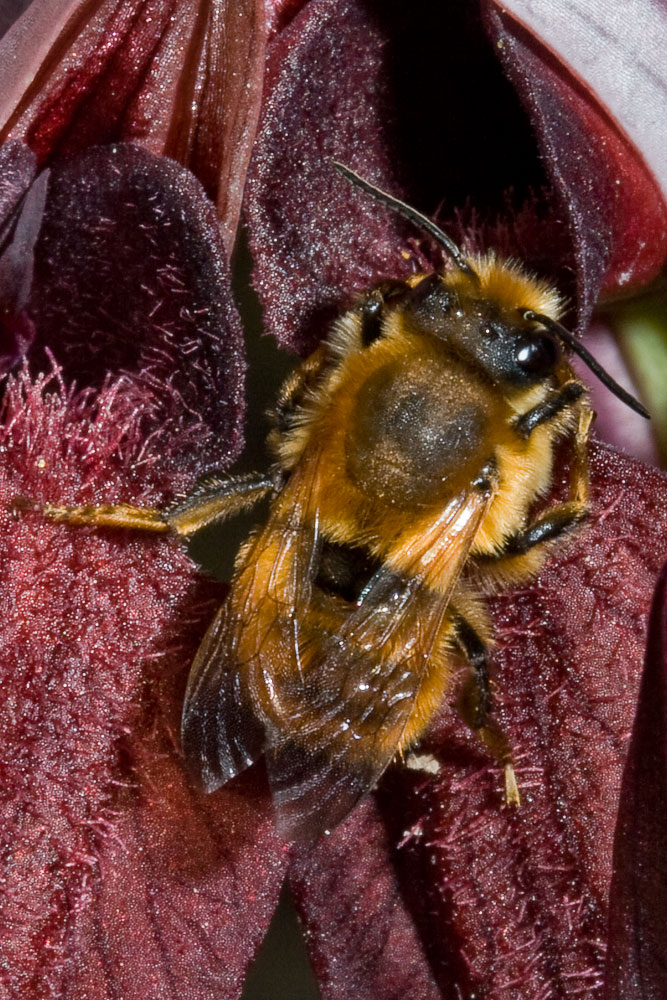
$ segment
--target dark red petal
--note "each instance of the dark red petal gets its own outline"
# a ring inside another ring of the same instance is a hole
[[[8,240],[0,259],[0,287],[2,291],[3,311],[17,312],[25,308],[32,286],[34,263],[34,250],[43,220],[48,180],[48,172],[42,172],[36,180],[27,188],[19,209],[10,218],[6,230],[11,229],[11,235],[7,233]]]
[[[47,176],[43,175],[35,183],[36,163],[34,154],[23,143],[13,142],[0,147],[0,374],[10,370],[30,347],[35,335],[34,325],[25,308],[31,288],[34,268],[34,250],[43,216]]]
[[[517,812],[502,806],[502,777],[450,709],[446,709],[421,750],[434,753],[442,768],[438,777],[395,767],[381,785],[379,800],[389,847],[375,824],[363,831],[354,816],[332,839],[319,845],[311,865],[298,869],[302,895],[313,891],[307,902],[309,933],[327,997],[345,996],[345,985],[354,982],[359,996],[397,996],[382,978],[390,957],[424,974],[424,954],[442,996],[484,995],[485,1000],[516,1000],[549,995],[570,998],[595,995],[602,985],[613,836],[628,733],[635,706],[650,600],[657,571],[667,554],[667,477],[598,446],[593,450],[594,513],[589,525],[559,558],[551,559],[535,584],[502,596],[493,603],[499,645],[495,654],[498,712],[515,750],[523,804]],[[365,940],[371,942],[364,962],[357,962],[353,948]],[[364,881],[384,888],[362,894]]]
[[[553,8],[514,0],[505,4],[487,3],[491,33],[506,71],[523,99],[537,133],[547,168],[569,222],[577,267],[577,303],[582,331],[603,285],[609,290],[643,285],[662,271],[667,255],[667,175],[662,193],[649,163],[663,166],[666,137],[663,110],[667,85],[662,59],[654,62],[649,54],[655,38],[645,47],[642,33],[659,28],[667,39],[667,13],[646,0],[638,0],[610,11],[592,11],[589,4],[574,2],[568,5],[567,17],[555,15]],[[504,12],[507,6],[520,21]],[[524,19],[537,34],[525,28]],[[620,116],[614,121],[614,104]]]
[[[439,1000],[442,996],[437,976],[431,968],[416,926],[401,897],[400,887],[393,869],[394,850],[384,831],[375,803],[369,797],[358,806],[349,818],[316,847],[295,852],[291,867],[291,884],[296,905],[306,926],[311,958],[323,1000],[384,1000],[414,997],[420,1000]]]
[[[217,206],[228,252],[233,244],[245,176],[261,100],[266,34],[263,0],[227,0],[223,4],[182,0],[133,0],[119,4],[116,0],[36,0],[0,44],[1,139],[22,138],[36,151],[41,163],[73,155],[88,146],[126,140],[141,142],[150,152],[172,156],[196,173]]]
[[[92,149],[52,169],[44,223],[36,252],[35,280],[29,308],[38,330],[37,346],[50,348],[69,379],[83,385],[100,387],[109,372],[126,375],[136,388],[137,404],[143,411],[142,425],[149,444],[145,461],[164,464],[177,458],[184,471],[230,462],[240,449],[243,394],[242,330],[231,292],[229,270],[213,207],[192,175],[169,159],[156,157],[131,144]]]
[[[146,713],[141,728],[132,733],[123,779],[135,786],[97,850],[99,868],[91,873],[87,889],[88,905],[73,915],[68,940],[67,996],[135,1000],[164,995],[177,1000],[184,997],[238,998],[248,964],[267,930],[285,874],[287,855],[276,837],[266,786],[254,771],[233,787],[207,797],[192,791],[173,743],[182,696],[181,685],[169,720]]]
[[[424,263],[414,244],[423,236],[335,174],[329,162],[337,158],[427,213],[451,218],[468,202],[478,213],[476,226],[509,215],[546,182],[529,126],[483,32],[474,5],[430,5],[428,17],[419,5],[388,3],[374,10],[356,0],[311,0],[270,46],[264,108],[249,177],[247,207],[255,268],[254,279],[264,305],[266,323],[281,342],[306,352],[321,337],[326,324],[350,295],[386,276],[405,276]],[[552,227],[543,221],[532,239],[533,262],[544,262],[546,243],[551,263],[555,255]],[[508,189],[515,189],[508,211]]]
[[[0,218],[2,226],[6,226],[6,220],[10,219],[18,207],[21,200],[35,177],[36,169],[36,157],[22,142],[12,142],[0,147]]]
[[[204,798],[186,784],[178,743],[178,719],[187,666],[213,608],[209,586],[202,586],[195,568],[178,542],[53,525],[37,513],[9,514],[9,502],[18,494],[57,502],[133,500],[149,505],[160,497],[137,476],[144,441],[135,397],[121,382],[98,394],[68,395],[55,376],[32,383],[26,373],[7,385],[0,417],[0,572],[2,576],[0,651],[0,744],[0,981],[5,995],[37,1000],[47,997],[132,1000],[141,997],[237,997],[242,973],[262,936],[278,896],[284,862],[267,809],[267,792],[251,774],[244,785]]]
[[[181,808],[188,805],[174,794],[167,822],[158,829],[138,827],[134,816],[117,828],[123,846],[112,845],[107,856],[100,858],[100,880],[90,888],[95,907],[83,915],[72,934],[73,963],[66,985],[73,997],[121,997],[125,1000],[145,1000],[146,996],[192,997],[238,998],[248,963],[265,932],[275,905],[285,870],[276,861],[276,844],[271,840],[273,826],[266,812],[261,813],[260,795],[250,796],[246,786],[247,810],[230,810],[225,798],[207,817],[201,805],[190,819],[187,846],[180,840]],[[161,781],[170,778],[165,768],[159,775]],[[130,871],[126,861],[128,855],[135,861]]]
[[[436,976],[431,969],[413,920],[402,904],[394,870],[392,847],[385,834],[374,801],[369,797],[358,806],[348,819],[315,847],[295,851],[290,871],[294,899],[306,927],[312,963],[323,1000],[386,1000],[390,998],[417,997],[421,1000],[438,1000],[442,997]]]
[[[266,15],[269,38],[285,28],[289,22],[296,14],[303,7],[308,3],[308,0],[265,0]]]
[[[667,994],[667,970],[664,959],[667,936],[667,825],[665,821],[665,805],[667,798],[667,572],[665,568],[656,588],[650,623],[645,665],[627,761],[623,777],[618,823],[615,837],[610,905],[609,944],[606,972],[606,1000],[659,1000]]]

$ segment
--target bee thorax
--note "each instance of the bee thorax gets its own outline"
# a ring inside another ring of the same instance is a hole
[[[472,465],[479,466],[486,439],[489,416],[483,395],[471,381],[464,382],[452,367],[434,371],[432,366],[416,358],[407,362],[398,360],[389,363],[374,372],[359,391],[347,440],[347,470],[355,485],[369,497],[382,497],[384,501],[399,506],[435,503]]]

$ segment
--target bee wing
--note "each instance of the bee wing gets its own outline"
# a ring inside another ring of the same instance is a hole
[[[252,713],[236,658],[235,651],[238,644],[239,624],[228,600],[219,609],[201,644],[191,667],[183,708],[181,727],[181,739],[186,760],[190,768],[201,781],[207,792],[213,791],[252,764],[264,750],[264,728]]]
[[[410,575],[398,574],[386,565],[374,576],[356,607],[336,633],[328,637],[310,659],[307,646],[299,653],[306,666],[302,677],[294,676],[291,691],[284,690],[281,703],[284,716],[268,735],[267,765],[279,827],[284,836],[296,840],[312,839],[342,820],[359,798],[375,784],[397,751],[414,705],[427,663],[441,636],[449,599],[488,505],[488,498],[472,490],[454,498],[431,531],[412,542]],[[425,581],[424,575],[436,559],[439,571],[439,589],[434,591]]]
[[[309,601],[319,536],[317,516],[306,516],[315,468],[311,466],[283,491],[267,525],[248,548],[236,575],[230,596],[217,613],[202,642],[191,667],[183,706],[181,737],[186,760],[207,791],[214,791],[253,763],[265,751],[265,708],[271,697],[272,652],[281,649],[287,658],[294,660],[303,610]]]

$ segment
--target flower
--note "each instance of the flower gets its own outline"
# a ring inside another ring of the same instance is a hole
[[[185,776],[176,733],[185,675],[202,627],[219,596],[174,542],[68,528],[9,511],[16,494],[64,502],[131,501],[157,505],[213,466],[229,465],[241,450],[243,361],[228,266],[249,162],[245,204],[256,286],[270,334],[301,354],[311,349],[350,297],[382,276],[405,276],[434,252],[407,226],[347,186],[328,162],[338,158],[432,215],[471,248],[495,245],[557,282],[571,298],[570,324],[584,331],[601,291],[642,287],[662,270],[667,249],[665,194],[648,166],[656,138],[638,111],[632,130],[615,121],[613,74],[586,80],[586,46],[579,46],[533,3],[406,6],[346,0],[206,5],[160,0],[59,4],[36,1],[1,44],[0,85],[3,101],[0,288],[5,318],[1,356],[9,369],[0,416],[0,506],[4,589],[1,837],[3,940],[0,944],[0,990],[8,997],[237,997],[245,969],[262,936],[288,872],[323,997],[469,996],[483,991],[488,1000],[605,995],[616,1000],[664,992],[660,969],[636,950],[631,982],[618,974],[632,947],[626,915],[641,912],[641,928],[659,926],[655,899],[631,873],[638,864],[658,867],[661,823],[647,819],[634,852],[626,845],[634,801],[652,805],[641,761],[645,739],[639,729],[619,800],[654,583],[667,549],[666,476],[599,443],[592,446],[593,512],[589,525],[532,584],[495,599],[497,711],[515,746],[524,807],[516,813],[500,805],[498,774],[447,705],[423,744],[441,765],[437,775],[394,767],[339,828],[316,845],[288,848],[276,835],[261,767],[207,798]],[[596,65],[631,61],[627,19],[607,18]],[[578,36],[604,29],[575,2]],[[651,74],[636,66],[637,101],[649,105]],[[653,641],[648,654],[659,687],[664,648]],[[652,13],[652,41],[667,29],[664,15]],[[648,685],[641,711],[651,713],[652,688]],[[646,727],[659,743],[660,721]]]
[[[232,198],[225,171],[244,172],[260,84],[249,88],[247,62],[231,31],[228,69],[243,69],[243,136],[208,113],[199,119],[200,75],[233,91],[238,74],[225,81],[210,63],[209,32],[217,38],[225,22],[186,3],[52,5],[35,3],[3,40],[2,255],[0,270],[6,368],[27,357],[3,385],[0,474],[4,616],[0,824],[2,939],[0,946],[0,995],[25,997],[215,995],[238,992],[248,961],[266,930],[287,859],[274,831],[261,774],[211,800],[196,792],[185,776],[177,734],[184,683],[198,640],[219,599],[178,544],[63,529],[34,516],[12,517],[11,503],[18,494],[36,500],[165,502],[209,465],[227,465],[239,452],[244,401],[240,322],[231,292],[227,247],[239,208],[240,188]],[[172,151],[169,127],[178,116],[181,159],[200,170],[207,191],[188,169],[159,154]]]
[[[247,203],[255,281],[268,327],[280,341],[306,353],[342,303],[380,277],[401,277],[422,265],[433,249],[402,221],[344,183],[328,165],[336,159],[425,212],[473,250],[498,246],[557,283],[570,299],[569,324],[583,333],[599,296],[644,285],[663,271],[667,246],[665,192],[645,162],[656,140],[647,134],[663,99],[646,84],[656,69],[635,58],[626,12],[599,23],[582,4],[567,8],[576,30],[541,4],[381,6],[331,0],[307,4],[270,45],[264,107],[250,169]],[[423,744],[441,764],[439,778],[395,768],[385,776],[375,802],[367,801],[329,839],[298,855],[290,875],[323,996],[471,996],[523,1000],[546,996],[615,995],[616,969],[605,961],[612,850],[621,780],[643,657],[646,618],[657,572],[665,556],[665,476],[595,444],[592,449],[593,515],[587,529],[544,569],[536,583],[494,600],[498,711],[518,754],[524,808],[515,814],[499,807],[498,780],[452,713],[446,710]],[[621,126],[608,114],[615,96],[614,67],[633,77],[641,110],[623,106]],[[644,989],[665,992],[654,962]],[[664,15],[653,28],[667,31]]]

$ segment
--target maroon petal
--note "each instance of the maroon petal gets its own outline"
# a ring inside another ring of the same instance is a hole
[[[36,159],[34,155],[23,143],[13,142],[0,147],[0,217],[3,227],[16,211],[22,198],[35,177],[36,169]]]
[[[289,22],[301,8],[305,6],[308,0],[265,0],[265,5],[268,33],[269,38],[285,28]]]
[[[265,929],[282,881],[283,854],[266,811],[266,792],[250,775],[244,786],[204,800],[185,781],[176,735],[185,676],[199,636],[212,611],[210,588],[202,588],[195,568],[178,542],[75,529],[48,522],[37,513],[11,517],[8,504],[17,494],[63,502],[136,501],[150,506],[160,498],[137,477],[144,440],[135,396],[122,382],[107,386],[98,394],[68,394],[55,376],[31,382],[26,373],[8,383],[0,416],[0,556],[2,597],[0,733],[3,747],[0,765],[0,979],[7,996],[71,998],[237,996],[240,977]]]
[[[441,767],[439,776],[396,768],[383,781],[378,799],[386,833],[371,819],[354,817],[296,870],[312,949],[327,997],[343,996],[352,981],[359,996],[397,996],[383,977],[392,960],[426,980],[424,956],[442,996],[484,995],[487,1000],[522,1000],[549,995],[571,998],[596,995],[602,984],[613,836],[629,726],[634,712],[649,604],[656,573],[667,554],[667,480],[660,473],[597,446],[593,453],[594,515],[589,526],[558,560],[551,560],[535,584],[497,599],[493,606],[499,642],[495,658],[499,717],[506,727],[517,756],[523,803],[518,812],[501,806],[501,776],[449,708],[421,749],[434,754]]]
[[[667,250],[667,207],[645,158],[603,106],[593,84],[587,89],[549,48],[489,2],[484,7],[493,45],[487,43],[475,5],[422,10],[391,3],[373,11],[357,0],[311,0],[270,45],[265,103],[250,173],[247,204],[256,281],[270,327],[281,341],[306,352],[346,298],[384,276],[402,276],[425,260],[414,248],[415,234],[365,197],[352,192],[331,170],[330,159],[339,159],[431,215],[437,213],[456,237],[460,224],[469,243],[513,253],[553,279],[572,298],[582,331],[601,288],[634,287],[654,278],[663,266]],[[610,46],[598,44],[593,62],[605,64],[607,80],[617,64],[628,68],[637,47],[616,17]],[[637,76],[649,76],[646,60],[637,58]],[[498,56],[517,93],[503,76]],[[651,113],[642,107],[641,122]],[[659,102],[652,115],[660,120]]]
[[[241,197],[261,100],[265,37],[264,4],[259,0],[228,0],[224,3],[188,2],[181,0],[135,0],[120,4],[113,0],[36,0],[0,43],[1,140],[20,137],[36,152],[41,163],[70,156],[89,146],[124,140],[140,141],[150,152],[173,156],[197,175],[216,204],[229,253],[235,235]]]
[[[331,159],[342,160],[376,183],[404,197],[425,212],[452,218],[468,201],[486,223],[508,213],[508,188],[515,189],[510,204],[516,209],[547,183],[527,120],[504,77],[473,5],[431,5],[428,18],[418,6],[390,2],[375,10],[356,0],[311,0],[270,46],[264,108],[249,177],[247,207],[255,268],[254,279],[264,305],[267,324],[281,342],[306,352],[321,336],[326,324],[351,294],[386,276],[405,276],[424,262],[414,243],[421,235],[364,195],[355,192],[331,167]],[[556,237],[550,215],[533,236],[529,251],[533,264],[545,263],[547,242],[552,273]],[[542,216],[549,214],[549,203],[540,205]],[[474,123],[484,120],[484,132]],[[415,259],[404,259],[406,249]]]
[[[291,867],[291,883],[296,905],[306,926],[311,958],[323,1000],[384,1000],[414,997],[420,1000],[438,1000],[443,996],[410,913],[403,904],[395,872],[393,846],[382,827],[375,804],[370,798],[360,804],[346,821],[315,847],[296,851]]]
[[[154,156],[131,144],[92,149],[52,169],[45,218],[36,253],[35,280],[29,308],[39,334],[36,346],[48,347],[63,366],[66,377],[82,385],[99,387],[110,372],[127,376],[135,387],[146,441],[145,462],[159,464],[178,459],[183,470],[200,469],[208,464],[226,464],[238,454],[241,442],[243,362],[241,325],[232,296],[228,266],[213,207],[192,175],[172,161]]]
[[[584,330],[601,288],[625,288],[645,284],[662,270],[667,256],[667,204],[643,151],[658,162],[667,140],[662,113],[667,86],[667,77],[660,73],[661,60],[654,65],[635,29],[641,26],[641,39],[650,21],[667,37],[667,16],[651,3],[640,0],[616,10],[612,18],[601,12],[599,21],[588,5],[574,1],[558,17],[551,8],[515,0],[504,4],[489,3],[488,23],[504,67],[526,105],[539,138],[545,163],[568,220],[575,254],[577,285],[576,293],[580,328]],[[617,94],[620,119],[614,122],[600,100],[612,102]],[[534,26],[537,36],[504,11],[505,6]],[[639,148],[628,140],[626,132],[634,129]],[[602,88],[602,96],[594,89],[598,80]],[[646,83],[652,88],[648,101]]]
[[[667,973],[664,957],[667,932],[667,829],[665,822],[665,803],[667,799],[667,570],[663,572],[656,589],[649,629],[649,637],[637,711],[623,780],[619,816],[614,845],[609,931],[609,949],[606,971],[606,1000],[657,1000],[667,995]]]
[[[589,3],[572,0],[556,9],[546,0],[503,0],[495,6],[506,11],[547,46],[578,75],[586,90],[594,94],[620,127],[624,129],[663,193],[667,198],[667,172],[664,156],[665,124],[661,111],[667,95],[667,78],[662,57],[667,41],[667,19],[663,5],[647,0],[633,0],[613,8],[593,7]]]
[[[47,174],[43,175],[35,181],[36,163],[34,154],[22,143],[14,142],[0,148],[0,287],[0,373],[7,371],[26,353],[35,336],[34,325],[25,308],[32,284],[34,265],[34,248],[41,226],[45,201]]]
[[[85,905],[71,915],[66,947],[69,960],[65,980],[68,997],[121,997],[125,1000],[143,1000],[147,997],[238,998],[249,962],[266,932],[284,878],[287,856],[276,837],[266,787],[254,773],[239,781],[233,789],[205,798],[190,788],[173,741],[182,694],[180,690],[168,728],[161,716],[145,718],[140,729],[134,731],[123,777],[134,788],[106,833],[96,843],[97,868],[90,872]]]

